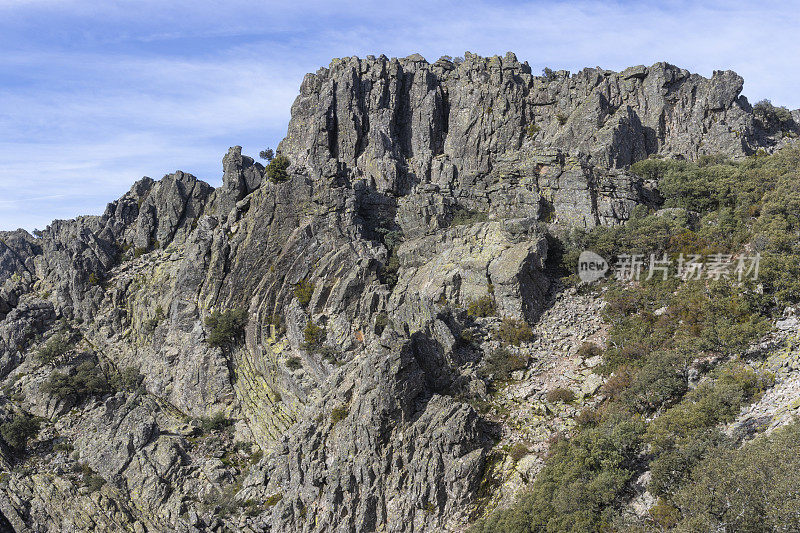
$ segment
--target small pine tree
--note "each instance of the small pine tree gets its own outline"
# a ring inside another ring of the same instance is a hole
[[[270,148],[266,148],[268,149],[263,150],[259,153],[259,157],[269,162],[273,160],[274,156],[274,151]]]

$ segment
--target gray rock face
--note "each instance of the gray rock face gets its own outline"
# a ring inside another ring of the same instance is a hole
[[[223,187],[217,192],[219,197],[219,214],[227,215],[238,201],[242,200],[246,195],[258,188],[263,178],[265,168],[251,158],[241,154],[242,146],[238,146],[230,148],[223,160]]]
[[[491,339],[503,317],[539,322],[553,282],[547,271],[548,235],[572,228],[625,223],[637,205],[660,206],[656,187],[625,169],[630,163],[654,153],[690,159],[718,151],[736,157],[787,143],[775,127],[761,125],[740,93],[743,80],[731,72],[717,72],[709,80],[663,63],[616,72],[593,69],[538,78],[512,55],[485,59],[468,53],[463,62],[376,58],[337,60],[304,80],[281,151],[291,161],[286,182],[265,180],[264,168],[233,146],[223,158],[223,185],[216,190],[184,171],[138,182],[100,215],[55,222],[35,237],[23,231],[0,233],[0,367],[2,419],[23,411],[44,419],[25,456],[1,456],[0,512],[19,531],[459,531],[478,510],[497,430],[474,409],[486,396],[486,385],[476,370],[497,341]],[[73,376],[86,359],[94,360],[114,390],[62,402],[46,386],[57,372]],[[230,341],[212,346],[210,315],[236,309],[244,311],[244,330],[230,332]],[[469,317],[464,307],[481,298],[491,300],[498,317]],[[535,347],[518,348],[519,353],[545,354],[549,340],[537,338]],[[62,334],[70,341],[48,356],[44,347]],[[123,383],[137,372],[142,386]],[[212,415],[233,420],[228,426]]]
[[[474,410],[437,393],[445,382],[428,370],[420,359],[427,337],[443,355],[443,346],[424,332],[405,342],[393,332],[387,332],[380,344],[368,351],[355,370],[335,376],[331,390],[311,410],[317,417],[298,424],[296,432],[277,447],[276,454],[263,462],[246,478],[243,498],[264,498],[278,493],[283,496],[261,527],[276,531],[295,531],[311,529],[323,531],[408,531],[431,530],[459,523],[478,486],[488,444],[487,437]]]
[[[716,71],[710,80],[665,63],[630,68],[620,73],[598,69],[585,69],[574,75],[562,71],[549,78],[533,76],[527,63],[520,63],[513,54],[485,58],[467,53],[463,62],[457,65],[443,59],[431,65],[418,55],[400,59],[376,58],[342,58],[306,77],[293,107],[288,135],[278,148],[311,175],[342,173],[364,177],[380,191],[405,192],[415,183],[437,182],[448,177],[490,172],[498,156],[526,145],[559,148],[575,156],[585,155],[592,164],[618,169],[654,153],[697,159],[702,154],[722,153],[737,157],[752,153],[758,148],[781,144],[780,137],[770,138],[754,119],[749,104],[740,94],[744,80],[731,71]]]

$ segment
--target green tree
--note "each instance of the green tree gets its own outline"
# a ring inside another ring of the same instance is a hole
[[[244,329],[247,323],[247,314],[245,310],[241,309],[231,309],[220,312],[215,310],[206,320],[205,323],[210,330],[206,341],[212,346],[223,347],[231,346],[242,340],[244,333]]]
[[[266,168],[266,176],[273,182],[278,183],[286,181],[290,178],[289,177],[287,170],[291,163],[288,157],[278,153],[269,163]]]

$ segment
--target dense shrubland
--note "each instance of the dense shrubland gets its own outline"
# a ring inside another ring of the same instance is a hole
[[[640,206],[625,226],[571,232],[560,243],[562,273],[574,272],[579,252],[587,248],[596,251],[612,263],[622,254],[761,254],[759,280],[718,279],[677,280],[673,264],[669,278],[626,282],[608,279],[598,291],[607,302],[603,317],[610,326],[600,371],[606,377],[601,404],[580,414],[576,431],[552,444],[544,469],[512,508],[495,512],[473,526],[473,532],[541,532],[618,530],[767,531],[798,529],[798,423],[742,446],[719,430],[721,424],[733,420],[743,406],[753,401],[772,383],[772,376],[758,373],[746,364],[745,349],[769,330],[770,321],[800,300],[800,148],[787,148],[772,156],[755,156],[736,163],[720,157],[705,157],[696,163],[650,159],[634,164],[633,172],[658,182],[666,208],[656,213]],[[631,496],[631,481],[647,470],[651,471],[650,491],[660,499],[647,520],[623,518],[622,508]]]

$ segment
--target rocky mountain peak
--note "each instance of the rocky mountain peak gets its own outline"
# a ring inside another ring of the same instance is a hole
[[[631,67],[620,72],[588,67],[575,74],[560,70],[537,76],[512,53],[486,58],[467,52],[462,60],[441,59],[432,64],[417,54],[404,58],[375,57],[334,59],[328,67],[306,76],[293,107],[288,135],[279,147],[302,171],[311,175],[347,174],[374,182],[378,190],[403,193],[416,183],[436,183],[458,176],[491,171],[499,156],[514,150],[553,147],[598,166],[621,169],[652,154],[695,159],[704,154],[723,154],[740,157],[781,144],[780,138],[772,138],[754,118],[751,107],[741,94],[743,79],[732,71],[715,71],[709,79],[665,63]]]
[[[691,159],[714,153],[740,158],[759,150],[772,151],[796,137],[800,112],[779,125],[757,114],[741,94],[742,78],[727,70],[705,78],[665,63],[622,70],[545,71],[540,77],[512,54],[487,58],[468,53],[462,58],[342,58],[304,78],[280,152],[291,163],[279,177],[234,146],[222,158],[222,186],[216,189],[184,171],[139,180],[101,215],[54,222],[35,236],[22,231],[0,233],[0,425],[33,416],[41,427],[24,455],[0,443],[0,530],[39,531],[461,531],[482,503],[493,474],[490,454],[502,429],[481,415],[478,407],[490,397],[481,368],[502,347],[496,336],[505,327],[516,342],[505,355],[518,363],[526,349],[536,359],[519,394],[541,400],[543,379],[567,380],[561,367],[586,339],[603,331],[599,302],[574,292],[562,293],[552,265],[560,236],[570,229],[625,225],[639,205],[658,210],[663,202],[657,184],[631,172],[630,164],[650,156]],[[571,365],[570,375],[588,376],[599,361]],[[587,396],[599,390],[601,377],[584,384]]]

